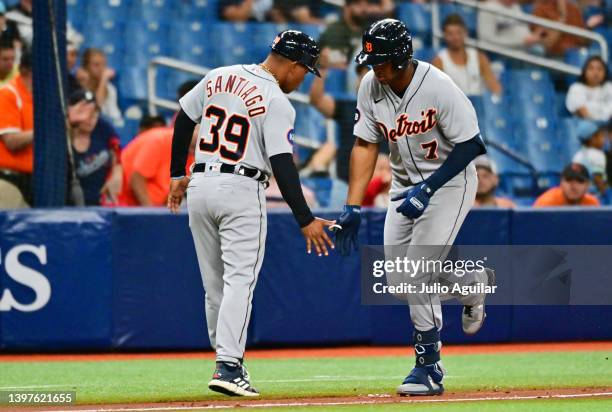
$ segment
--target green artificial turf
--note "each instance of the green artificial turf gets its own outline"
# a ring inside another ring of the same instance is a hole
[[[105,361],[98,362],[0,362],[0,390],[17,389],[77,390],[77,403],[110,403],[184,401],[214,399],[227,399],[209,391],[206,386],[214,367],[213,360],[160,360]],[[452,391],[580,387],[592,386],[612,388],[612,352],[576,352],[572,353],[529,353],[443,356],[448,372],[445,382],[446,389]],[[343,358],[255,359],[246,361],[254,384],[266,398],[324,396],[345,396],[392,393],[411,368],[412,359],[396,357],[362,357],[358,358]]]
[[[285,412],[289,411],[294,412],[300,411],[311,412],[355,412],[408,411],[437,412],[520,412],[524,411],[529,412],[608,412],[612,410],[612,399],[566,399],[562,400],[552,399],[547,399],[512,401],[487,401],[450,403],[446,402],[439,404],[434,403],[369,405],[328,406],[314,407],[269,408],[257,409],[257,411]]]

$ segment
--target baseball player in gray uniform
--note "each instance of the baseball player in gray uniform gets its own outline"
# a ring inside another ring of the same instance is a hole
[[[264,62],[258,65],[238,65],[214,69],[180,100],[181,109],[176,120],[172,147],[171,184],[167,207],[176,212],[186,191],[189,221],[206,295],[205,308],[210,341],[216,352],[216,370],[208,386],[211,390],[234,396],[258,396],[243,365],[244,354],[253,293],[264,255],[267,223],[264,191],[269,177],[273,172],[283,196],[291,208],[306,240],[308,254],[313,247],[319,256],[328,254],[328,247],[334,247],[325,230],[332,222],[313,217],[305,201],[292,155],[295,112],[285,94],[297,89],[308,72],[319,75],[316,64],[320,51],[314,40],[302,32],[289,30],[279,34],[271,45],[271,52]],[[197,122],[201,125],[196,150],[196,160],[191,177],[184,176],[189,141]]]
[[[362,43],[363,49],[356,59],[357,63],[370,65],[374,69],[366,75],[359,88],[354,130],[355,142],[351,156],[348,202],[337,222],[336,247],[345,256],[357,247],[357,237],[360,221],[360,206],[374,169],[380,142],[385,141],[389,144],[392,171],[391,202],[387,212],[384,230],[384,244],[406,246],[408,257],[414,259],[444,260],[475,198],[477,183],[476,171],[472,161],[475,157],[486,152],[480,133],[474,108],[467,98],[448,76],[430,64],[413,59],[412,37],[403,23],[393,19],[385,19],[372,24],[364,33]],[[414,337],[416,365],[396,391],[402,395],[430,395],[443,393],[444,370],[440,361],[442,317],[440,301],[451,297],[430,293],[401,295],[410,305],[411,319],[415,328]],[[479,330],[484,320],[484,293],[457,297],[464,305],[462,319],[463,331],[471,335]],[[494,273],[489,269],[448,280],[463,286],[478,282],[488,286],[494,283]],[[421,272],[410,281],[428,284],[439,280],[441,274]],[[391,284],[399,280],[388,274],[387,281]]]

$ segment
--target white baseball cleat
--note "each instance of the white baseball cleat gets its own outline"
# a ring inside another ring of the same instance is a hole
[[[485,305],[486,294],[482,293],[480,302],[475,305],[466,305],[463,307],[462,318],[462,327],[465,334],[472,335],[477,333],[482,327],[486,318]],[[494,286],[496,283],[495,273],[493,269],[485,268],[485,271],[487,279],[487,286]]]

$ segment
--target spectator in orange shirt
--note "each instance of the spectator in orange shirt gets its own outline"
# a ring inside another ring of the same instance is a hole
[[[135,137],[123,150],[121,154],[121,161],[124,171],[122,192],[118,203],[123,206],[165,206],[169,192],[170,172],[170,166],[173,128],[165,127],[157,127],[146,131]],[[194,159],[193,155],[199,127],[196,127],[190,148],[190,155],[186,164],[191,165]]]
[[[474,207],[480,207],[484,206],[508,208],[513,208],[517,206],[512,200],[503,197],[499,197],[495,195],[499,183],[499,179],[496,166],[492,159],[485,155],[481,155],[474,160],[477,172],[478,182],[477,192]]]
[[[576,163],[572,163],[565,168],[562,173],[560,186],[552,188],[547,191],[537,198],[533,207],[577,206],[600,206],[599,200],[594,196],[588,193],[590,183],[588,170],[583,165]]]
[[[533,11],[533,15],[580,28],[585,28],[585,23],[581,11],[573,2],[566,0],[537,0]],[[535,26],[534,33],[540,37],[548,55],[556,56],[562,56],[569,49],[588,45],[588,40],[551,29],[539,26]]]
[[[32,74],[31,55],[26,52],[21,56],[20,74],[0,89],[0,208],[9,208],[28,207],[32,202],[31,180],[33,168],[33,131],[34,127],[32,89]]]

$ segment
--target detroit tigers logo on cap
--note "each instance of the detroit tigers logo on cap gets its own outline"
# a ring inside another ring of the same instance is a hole
[[[294,129],[290,129],[287,133],[287,139],[292,146],[294,143],[294,136],[295,134]]]
[[[359,121],[361,116],[360,111],[356,108],[354,116],[354,122],[355,124]]]
[[[371,53],[373,50],[373,46],[371,42],[366,42],[365,47],[366,52]]]

